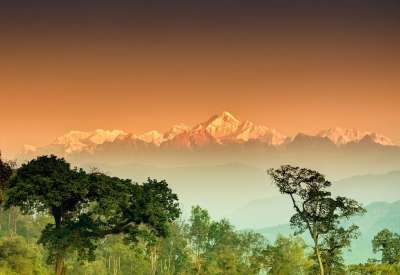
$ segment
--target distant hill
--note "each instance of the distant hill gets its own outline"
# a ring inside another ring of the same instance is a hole
[[[345,225],[354,223],[360,227],[361,235],[357,240],[353,241],[351,251],[346,251],[345,256],[347,262],[350,263],[365,262],[370,258],[379,258],[379,255],[374,254],[372,251],[371,241],[376,234],[382,229],[387,228],[392,231],[400,233],[400,200],[392,203],[382,202],[375,202],[366,206],[367,211],[366,215],[353,217],[350,221],[345,223]],[[257,231],[262,234],[270,240],[274,240],[278,234],[288,235],[293,233],[293,231],[288,224],[280,225],[279,226],[269,227],[257,230]],[[304,239],[309,240],[306,234]]]
[[[400,171],[385,174],[356,176],[337,181],[332,183],[331,191],[333,195],[340,195],[349,197],[355,199],[365,205],[375,201],[391,202],[396,201],[400,198]],[[253,200],[239,207],[229,215],[231,221],[240,228],[260,228],[269,226],[273,226],[286,223],[292,214],[293,211],[288,197],[278,193],[276,189],[273,187],[264,198]],[[268,183],[269,188],[272,186]]]
[[[374,201],[382,201],[391,202],[400,199],[400,171],[394,171],[385,174],[381,174],[356,176],[344,179],[333,183],[332,190],[334,194],[338,194],[342,195],[349,196],[365,204],[370,203]]]
[[[243,229],[247,229],[249,228],[254,229],[261,228],[267,226],[272,226],[281,224],[285,224],[293,213],[293,209],[289,202],[287,197],[277,194],[276,196],[268,198],[264,198],[252,201],[237,209],[232,213],[228,217],[233,224],[239,228]],[[274,194],[278,192],[274,190]]]

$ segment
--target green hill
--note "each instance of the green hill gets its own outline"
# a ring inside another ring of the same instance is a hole
[[[373,253],[372,250],[371,241],[376,234],[382,229],[387,228],[392,231],[400,233],[400,200],[392,203],[382,202],[375,202],[366,206],[367,212],[365,215],[352,218],[351,220],[345,223],[345,225],[353,223],[360,227],[361,235],[358,239],[353,241],[352,246],[350,251],[346,251],[345,254],[346,261],[349,263],[365,262],[370,258],[377,258],[380,256]],[[257,231],[262,234],[270,240],[274,240],[278,234],[286,235],[293,234],[293,231],[288,224],[271,227],[266,227]],[[308,241],[307,235],[302,236]]]

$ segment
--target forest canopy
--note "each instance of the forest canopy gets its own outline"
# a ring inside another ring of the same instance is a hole
[[[41,156],[17,167],[12,163],[0,160],[2,202],[0,210],[0,274],[141,274],[159,274],[163,275],[182,274],[308,274],[400,274],[400,236],[386,229],[378,233],[371,242],[377,258],[365,263],[347,265],[342,254],[360,234],[357,224],[343,225],[342,221],[354,215],[361,215],[366,211],[358,202],[342,196],[332,197],[329,191],[330,183],[319,171],[285,165],[269,172],[281,193],[288,196],[288,202],[297,211],[290,221],[298,236],[280,235],[274,240],[269,240],[259,233],[249,230],[237,230],[227,219],[213,220],[209,212],[199,206],[193,206],[189,218],[183,219],[180,215],[178,197],[164,180],[149,179],[141,184],[128,180],[110,176],[96,170],[87,171],[73,167],[64,159],[53,156]],[[309,234],[313,242],[307,242],[304,232]]]

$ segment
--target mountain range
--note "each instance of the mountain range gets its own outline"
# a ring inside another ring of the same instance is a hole
[[[301,133],[289,137],[275,129],[248,121],[241,121],[228,112],[223,112],[191,127],[179,123],[163,133],[155,130],[140,134],[129,133],[122,130],[96,130],[91,132],[73,131],[55,139],[51,144],[41,147],[26,146],[26,151],[17,158],[21,161],[28,160],[38,155],[53,154],[64,157],[74,165],[104,169],[112,174],[134,178],[142,178],[167,175],[192,167],[208,173],[207,168],[220,167],[234,163],[256,168],[260,171],[285,164],[297,165],[318,170],[332,180],[373,173],[380,174],[400,170],[400,147],[382,134],[352,129],[334,128],[323,130],[313,135]],[[226,169],[226,178],[231,178],[228,174],[233,172]],[[153,167],[150,169],[141,169],[137,167]],[[186,180],[179,176],[179,183]]]
[[[33,153],[43,151],[54,150],[64,155],[70,155],[85,152],[94,153],[98,150],[101,150],[101,145],[113,143],[116,144],[124,144],[137,149],[149,148],[172,149],[176,149],[180,150],[187,149],[192,150],[212,146],[225,146],[241,144],[252,144],[257,143],[266,146],[280,147],[289,145],[295,143],[302,142],[306,139],[313,140],[313,142],[330,143],[339,146],[355,143],[369,142],[385,146],[393,146],[394,144],[389,138],[381,134],[353,129],[331,128],[322,130],[315,135],[308,135],[300,133],[292,137],[289,137],[272,128],[261,125],[257,125],[248,120],[242,122],[228,112],[223,112],[219,115],[215,115],[207,120],[192,127],[182,124],[172,126],[169,130],[164,133],[154,130],[149,131],[138,135],[120,130],[108,130],[98,129],[92,132],[76,131],[71,131],[62,136],[55,139],[53,143],[40,149],[30,145],[25,145],[25,153]]]

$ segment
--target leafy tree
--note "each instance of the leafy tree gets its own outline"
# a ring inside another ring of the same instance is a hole
[[[43,265],[41,257],[42,254],[39,247],[35,247],[30,245],[24,239],[20,237],[13,238],[6,238],[0,241],[0,275],[2,268],[9,271],[4,274],[18,274],[23,275],[46,274],[50,274],[49,270]]]
[[[207,211],[197,206],[192,208],[192,212],[188,228],[188,236],[194,254],[195,274],[257,274],[264,270],[266,265],[265,261],[264,252],[267,246],[264,238],[259,234],[252,232],[237,232],[234,228],[227,220],[213,221],[209,216]]]
[[[211,219],[209,215],[207,210],[203,209],[198,206],[194,206],[196,207],[192,207],[189,230],[190,241],[194,251],[195,260],[195,264],[198,275],[202,267],[202,256],[206,251],[208,243],[208,234],[210,229]]]
[[[232,225],[226,220],[222,220],[217,222],[212,222],[210,225],[207,239],[208,239],[205,258],[205,270],[212,274],[223,274],[223,272],[230,274],[238,274],[240,270],[240,265],[239,260],[237,256],[239,253],[238,249],[240,248],[239,243],[240,239],[240,235],[235,232]]]
[[[391,231],[387,229],[384,229],[375,236],[372,241],[373,251],[374,253],[381,252],[382,256],[381,261],[383,263],[394,264],[400,262],[400,235]]]
[[[261,274],[266,271],[267,267],[267,263],[265,257],[265,252],[268,246],[265,237],[258,233],[250,231],[246,231],[242,232],[239,232],[239,240],[238,247],[239,257],[242,264],[241,270],[243,274]]]
[[[2,204],[5,198],[5,192],[8,187],[8,183],[10,178],[12,175],[12,168],[11,164],[3,161],[1,157],[1,150],[0,152],[0,205]]]
[[[157,274],[173,275],[171,274],[191,274],[194,267],[192,263],[192,256],[185,230],[186,230],[186,226],[181,222],[179,223],[175,222],[170,224],[168,236],[166,238],[162,238],[158,240],[158,250],[160,255],[158,261]]]
[[[68,254],[76,252],[80,259],[94,260],[99,240],[108,235],[124,234],[128,241],[136,241],[141,232],[141,227],[144,223],[156,236],[164,236],[167,232],[167,224],[177,218],[180,213],[176,195],[172,193],[165,181],[149,180],[142,185],[96,172],[88,174],[81,169],[73,168],[64,159],[53,156],[42,156],[22,165],[12,179],[7,194],[6,207],[18,206],[24,214],[43,213],[49,213],[55,221],[46,225],[38,241],[49,250],[49,262],[55,263],[55,271],[56,275],[65,273],[65,259]]]
[[[102,244],[96,251],[96,261],[90,262],[81,262],[76,257],[72,257],[66,262],[70,274],[100,275],[117,274],[150,274],[150,266],[145,254],[145,244],[141,239],[133,246],[127,244],[121,235],[111,235],[102,240]]]
[[[346,247],[350,247],[351,241],[359,236],[359,229],[357,225],[352,225],[346,229],[342,227],[336,227],[323,236],[320,246],[321,248],[321,256],[323,261],[324,267],[326,274],[333,275],[340,275],[345,273],[346,267],[345,262],[343,256],[343,251]],[[313,272],[317,273],[319,268],[318,264],[312,267]],[[315,258],[315,255],[312,257]]]
[[[307,274],[307,270],[308,270],[311,264],[307,258],[305,254],[305,250],[306,246],[304,242],[301,238],[297,237],[291,237],[287,238],[282,236],[278,236],[278,237],[273,245],[269,245],[265,253],[269,268],[270,268],[268,274],[275,275],[287,275],[285,274],[300,275]]]
[[[320,244],[320,238],[336,228],[342,218],[348,218],[353,215],[362,213],[365,211],[357,201],[343,197],[332,198],[330,192],[326,190],[331,184],[323,175],[316,171],[309,169],[285,165],[277,169],[269,169],[268,173],[279,189],[280,193],[290,196],[294,208],[296,212],[290,219],[291,226],[297,229],[296,234],[300,234],[306,231],[308,231],[314,243],[314,252],[319,265],[321,275],[325,274]]]
[[[237,232],[234,228],[227,220],[223,219],[219,221],[213,221],[211,224],[208,236],[208,243],[204,259],[205,259],[204,270],[206,274],[258,274],[263,271],[265,271],[266,264],[264,254],[267,247],[265,239],[259,234],[252,232]]]
[[[12,176],[13,172],[13,168],[17,165],[12,161],[4,162],[1,157],[1,150],[0,152],[0,220],[0,231],[2,231],[4,227],[1,224],[3,220],[4,212],[2,205],[5,199],[7,190],[9,187],[9,181]],[[15,235],[17,226],[17,220],[18,212],[16,208],[12,208],[7,212],[8,220],[7,228],[8,230],[8,234],[11,236]]]

